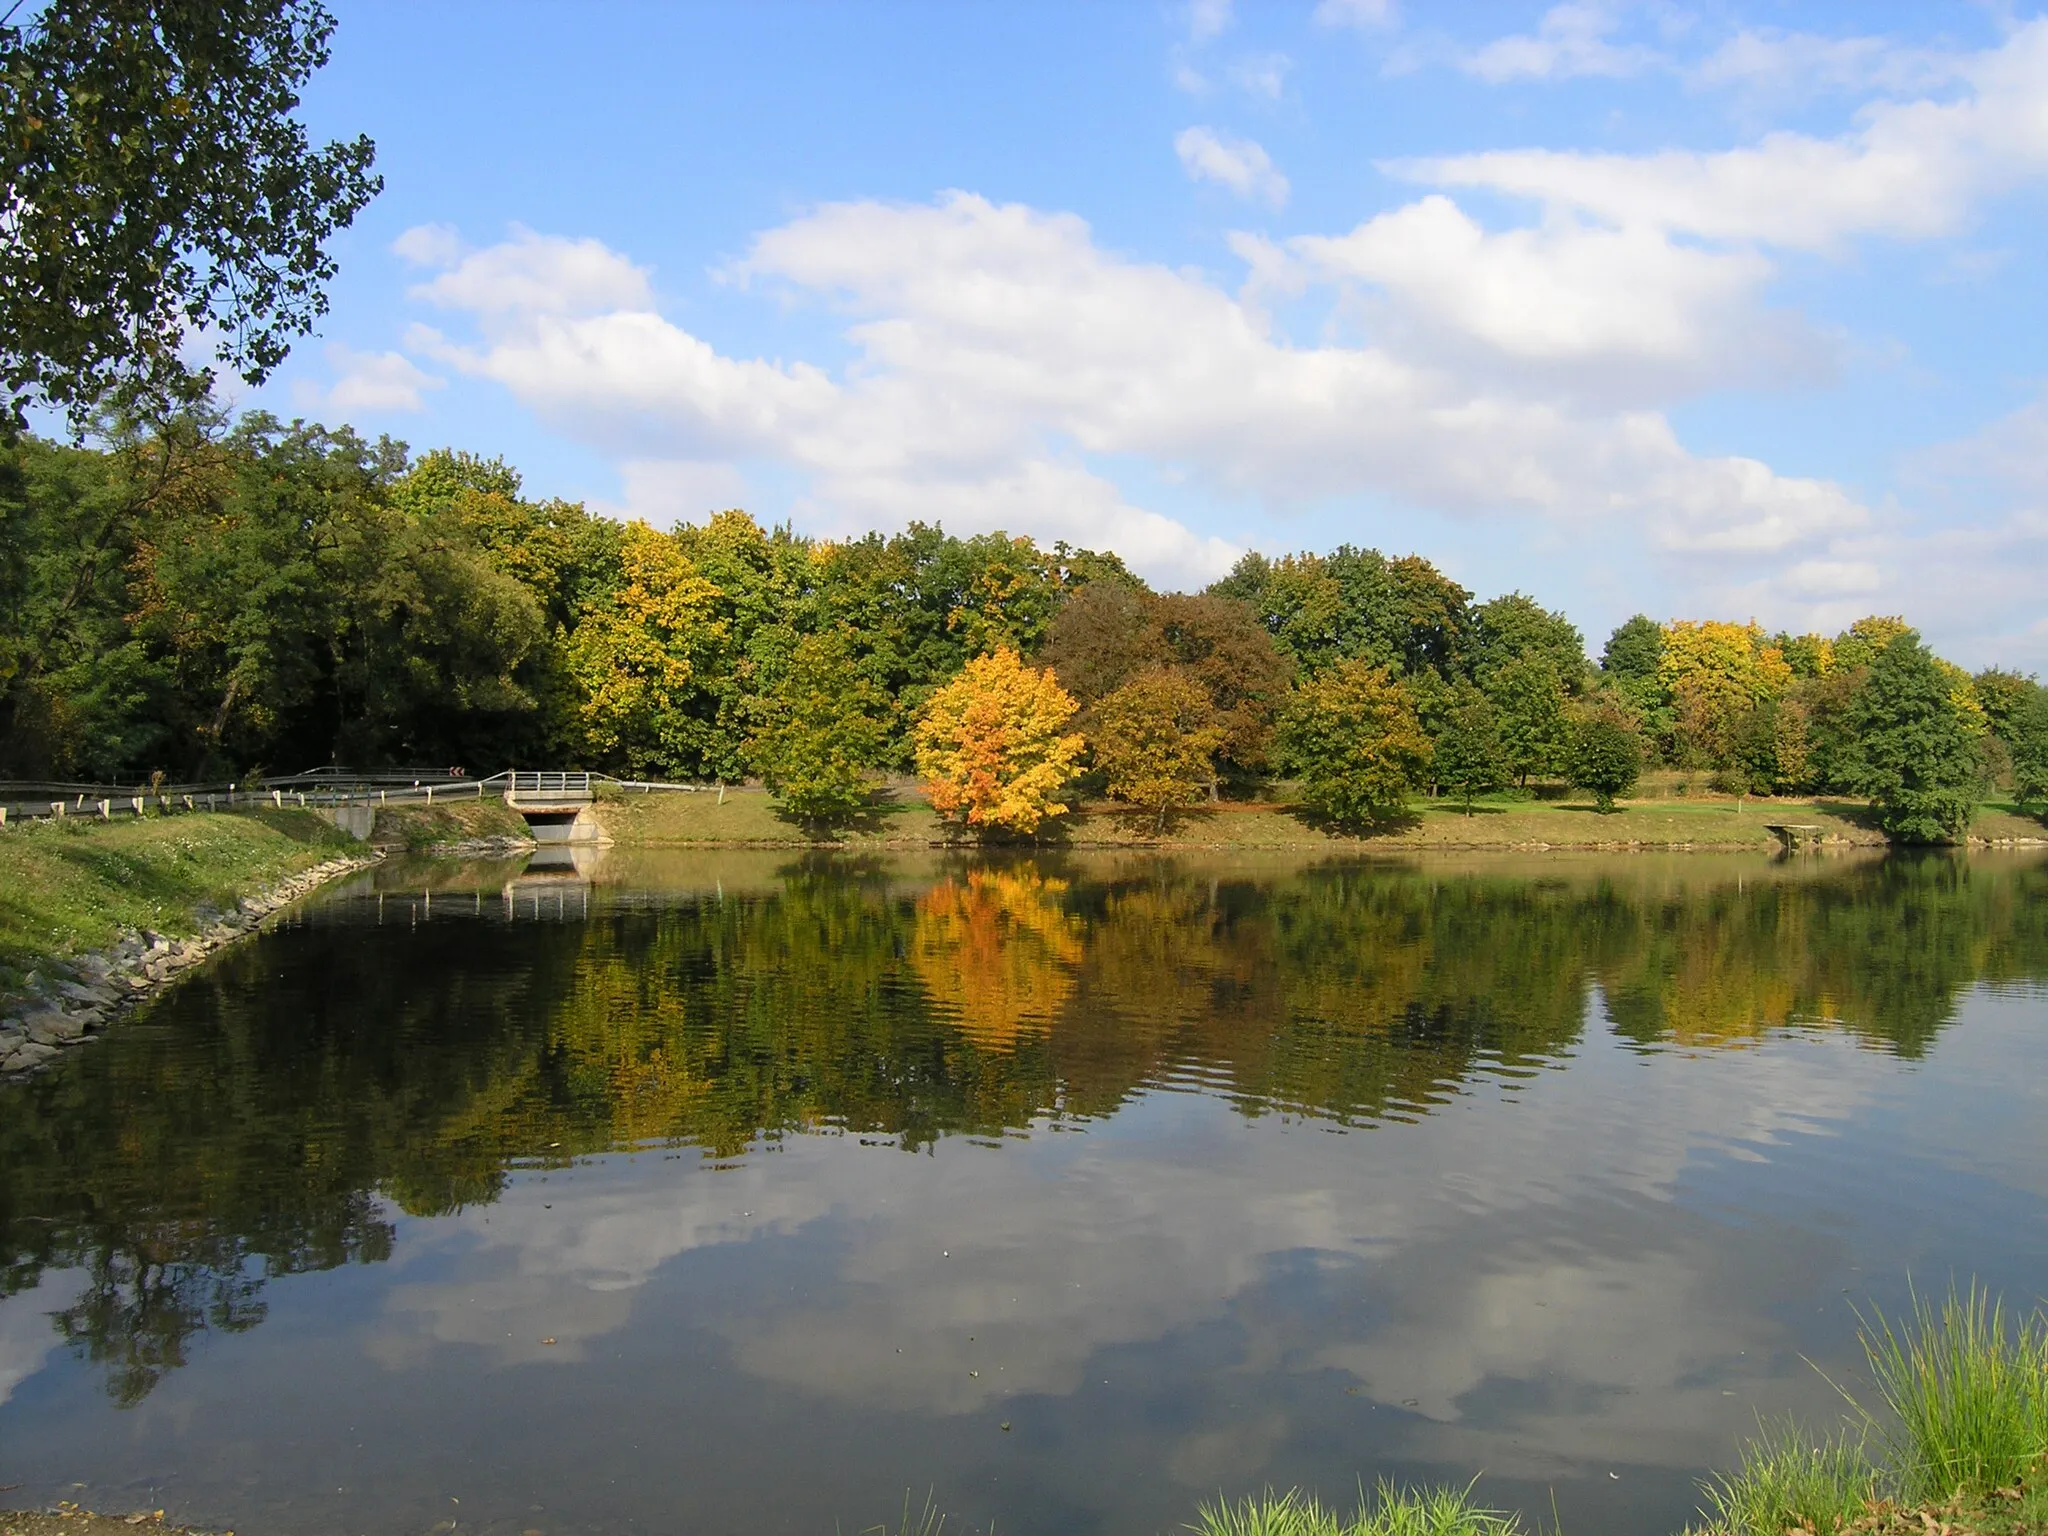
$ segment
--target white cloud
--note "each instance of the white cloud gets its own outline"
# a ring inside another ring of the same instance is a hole
[[[1529,228],[1490,233],[1445,196],[1434,195],[1366,221],[1345,236],[1300,236],[1286,250],[1319,277],[1369,283],[1388,295],[1381,325],[1424,329],[1438,354],[1448,338],[1460,338],[1512,362],[1543,369],[1547,380],[1583,394],[1640,403],[1704,387],[1816,371],[1826,350],[1793,320],[1764,313],[1756,302],[1773,269],[1754,251],[1713,251],[1677,244],[1654,228],[1592,228],[1566,216]]]
[[[1287,178],[1273,165],[1266,151],[1258,143],[1202,127],[1189,127],[1176,136],[1173,144],[1184,171],[1191,179],[1216,183],[1242,197],[1261,200],[1277,208],[1285,206],[1290,191]]]
[[[1959,62],[1957,72],[1971,89],[1956,101],[1883,101],[1865,109],[1856,130],[1832,139],[1779,131],[1749,147],[1714,153],[1674,150],[1642,156],[1515,149],[1415,161],[1389,167],[1397,173],[1441,186],[1476,187],[1532,199],[1619,226],[1641,226],[1708,239],[1830,252],[1857,235],[1926,238],[1955,231],[1979,197],[2048,168],[2048,18],[2017,29],[2002,46]]]
[[[426,225],[401,237],[399,253],[418,263],[443,268],[437,276],[410,289],[411,296],[443,307],[480,313],[583,314],[652,308],[646,269],[633,264],[593,239],[572,240],[540,235],[516,225],[509,240],[466,255],[449,231]]]
[[[664,529],[680,522],[701,523],[711,513],[748,504],[749,483],[738,467],[726,462],[665,459],[630,459],[618,466],[624,495],[619,503],[593,501],[591,510],[624,520],[639,520]]]
[[[1190,41],[1197,43],[1206,42],[1221,34],[1233,23],[1234,0],[1190,0],[1187,10],[1187,28]]]
[[[1831,484],[1779,476],[1753,460],[1690,456],[1657,412],[1584,413],[1558,392],[1492,385],[1433,359],[1374,345],[1291,345],[1255,309],[1196,275],[1123,259],[1099,249],[1081,219],[953,193],[934,206],[831,205],[761,235],[735,277],[830,301],[845,312],[855,360],[838,375],[809,364],[730,358],[651,310],[582,315],[480,307],[474,344],[418,333],[415,348],[505,385],[529,404],[631,458],[776,461],[809,475],[806,522],[889,527],[912,517],[943,517],[949,526],[996,527],[1112,547],[1164,580],[1204,581],[1228,565],[1236,549],[1130,502],[1090,461],[1127,455],[1223,495],[1278,508],[1318,497],[1368,495],[1453,513],[1529,513],[1578,528],[1619,519],[1666,549],[1734,554],[1780,551],[1861,523],[1863,511]],[[1522,332],[1482,304],[1465,323],[1483,342],[1570,349],[1568,320]],[[1426,290],[1387,261],[1384,275],[1412,295]],[[1461,315],[1461,299],[1433,297],[1443,314]]]
[[[1322,26],[1355,28],[1362,30],[1390,27],[1398,20],[1398,8],[1394,0],[1320,0],[1313,13],[1313,21]]]
[[[392,243],[391,250],[411,265],[438,268],[452,267],[462,258],[465,248],[458,232],[454,226],[443,223],[429,223],[408,228]]]
[[[427,373],[397,351],[361,352],[337,342],[326,347],[325,357],[337,376],[327,388],[303,380],[296,393],[302,405],[328,408],[341,412],[414,412],[426,409],[422,391],[445,387],[446,380]]]
[[[1795,100],[1822,91],[1847,93],[1924,91],[1947,84],[1959,75],[1962,57],[1948,51],[1903,47],[1885,38],[1870,36],[1831,37],[1764,28],[1742,30],[1687,72],[1691,83],[1706,88],[1728,89],[1759,97]]]
[[[1913,469],[1942,478],[1991,480],[2041,505],[2048,505],[2048,392],[2000,418],[1969,437],[1925,451],[1916,458]]]
[[[1229,72],[1232,82],[1248,94],[1277,101],[1284,95],[1287,77],[1293,66],[1293,61],[1286,54],[1274,52],[1249,56],[1230,66]]]
[[[1658,54],[1639,46],[1614,44],[1608,40],[1617,23],[1610,5],[1571,0],[1547,10],[1534,34],[1501,37],[1464,56],[1459,62],[1464,71],[1495,84],[1521,78],[1549,80],[1581,76],[1629,77],[1659,62]]]

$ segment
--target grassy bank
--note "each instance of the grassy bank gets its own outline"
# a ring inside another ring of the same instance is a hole
[[[378,848],[417,852],[487,842],[530,842],[530,835],[524,819],[497,795],[479,799],[427,805],[385,806],[378,810],[369,841]]]
[[[283,810],[236,814],[191,814],[98,824],[87,821],[45,822],[0,831],[0,992],[17,989],[26,973],[43,962],[105,947],[124,929],[150,928],[172,937],[190,936],[201,928],[193,910],[204,903],[223,910],[237,900],[357,845],[309,811]]]
[[[1863,806],[1838,801],[1659,798],[1626,803],[1611,814],[1600,814],[1589,801],[1492,798],[1477,801],[1469,817],[1461,805],[1418,799],[1389,824],[1362,838],[1331,829],[1303,807],[1261,802],[1201,806],[1169,815],[1162,833],[1155,815],[1104,803],[1085,805],[1046,829],[1041,841],[1064,846],[1330,850],[1338,849],[1675,847],[1770,850],[1780,845],[1768,825],[1787,822],[1818,827],[1826,838],[1843,844],[1879,846],[1885,841]],[[959,840],[958,830],[943,823],[914,791],[898,789],[879,795],[868,812],[845,825],[822,827],[786,814],[774,797],[757,790],[728,792],[722,805],[712,793],[631,795],[601,801],[599,817],[620,847],[832,844],[853,849],[923,846]],[[1970,835],[1981,840],[2048,840],[2048,824],[2011,806],[1983,806]]]

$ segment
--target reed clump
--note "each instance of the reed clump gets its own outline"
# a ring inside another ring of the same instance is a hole
[[[1888,1464],[1902,1497],[1913,1502],[1983,1497],[2037,1480],[2048,1457],[2048,1316],[2039,1308],[2023,1317],[2011,1317],[2002,1300],[1973,1282],[1963,1293],[1952,1287],[1939,1308],[1916,1295],[1907,1316],[1895,1321],[1874,1310],[1862,1334],[1872,1376],[1889,1417],[1882,1422]]]
[[[1202,1506],[1191,1529],[1198,1536],[1522,1536],[1524,1528],[1514,1515],[1486,1508],[1474,1499],[1472,1486],[1405,1489],[1382,1481],[1354,1513],[1344,1514],[1297,1490]]]

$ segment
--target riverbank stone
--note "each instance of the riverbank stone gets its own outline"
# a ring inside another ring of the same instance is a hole
[[[41,1044],[31,1040],[16,1047],[0,1064],[0,1071],[9,1072],[29,1071],[41,1066],[59,1054],[59,1049],[54,1046]]]
[[[67,1014],[57,1010],[49,1010],[28,1016],[24,1021],[25,1031],[30,1041],[38,1044],[58,1045],[70,1042],[86,1033],[87,1027],[83,1014]]]

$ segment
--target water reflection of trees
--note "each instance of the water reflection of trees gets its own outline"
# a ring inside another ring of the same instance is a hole
[[[1252,1115],[1278,1110],[1355,1122],[1419,1116],[1479,1073],[1529,1075],[1579,1041],[1595,986],[1616,1029],[1644,1047],[1741,1045],[1783,1026],[1822,1025],[1909,1057],[1928,1050],[1966,985],[2048,974],[2048,879],[2041,866],[1895,857],[1872,864],[1726,880],[1622,861],[1576,874],[1350,866],[1264,876],[1138,863],[1107,871],[1011,865],[898,884],[884,868],[797,867],[761,896],[605,905],[585,924],[432,923],[378,936],[338,925],[293,933],[226,957],[142,1024],[126,1027],[52,1076],[0,1091],[0,1289],[25,1291],[51,1266],[78,1271],[84,1290],[54,1321],[124,1403],[139,1400],[202,1331],[253,1327],[270,1277],[389,1255],[392,1206],[422,1216],[494,1199],[512,1166],[651,1142],[685,1142],[730,1159],[765,1137],[834,1128],[920,1150],[951,1133],[995,1137],[1047,1118],[1104,1115],[1146,1085],[1193,1077]]]

